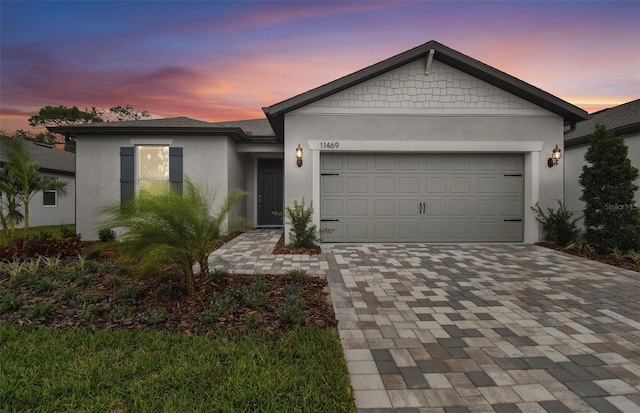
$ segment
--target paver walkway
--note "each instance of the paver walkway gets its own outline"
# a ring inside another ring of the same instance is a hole
[[[493,244],[445,245],[398,244],[322,244],[323,254],[315,257],[293,255],[277,256],[269,254],[282,232],[271,230],[245,234],[215,253],[231,263],[237,271],[283,273],[292,268],[302,267],[315,274],[327,277],[344,352],[359,412],[448,413],[481,412],[640,412],[640,273],[624,270],[532,245]]]

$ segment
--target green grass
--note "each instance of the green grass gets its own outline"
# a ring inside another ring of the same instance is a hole
[[[36,236],[44,232],[52,235],[57,238],[62,238],[62,228],[64,227],[75,232],[75,225],[70,224],[68,225],[58,225],[50,226],[30,227],[29,230],[29,238]],[[16,229],[15,232],[14,239],[18,239],[22,238],[23,234],[23,229]],[[0,243],[4,243],[5,239],[4,233],[0,230]]]
[[[219,337],[191,336],[179,333],[159,332],[92,332],[77,330],[65,332],[0,323],[0,411],[50,412],[54,411],[77,412],[129,411],[146,412],[354,412],[348,377],[337,334],[330,329],[302,328],[286,334],[262,335],[243,334],[234,339]]]

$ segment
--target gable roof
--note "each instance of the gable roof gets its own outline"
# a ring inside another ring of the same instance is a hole
[[[640,98],[614,107],[595,112],[589,116],[587,120],[577,123],[575,129],[564,134],[565,147],[569,147],[589,142],[593,136],[597,124],[601,124],[617,135],[622,135],[631,133],[640,132]]]
[[[432,40],[422,45],[387,59],[331,82],[268,107],[262,108],[277,135],[282,136],[284,129],[284,118],[285,114],[336,93],[419,59],[425,58],[431,50],[435,51],[433,58],[439,61],[533,103],[564,118],[565,122],[573,124],[588,117],[587,112],[563,100],[512,76]]]
[[[193,119],[186,117],[177,117],[173,118],[151,119],[115,122],[104,122],[50,127],[46,128],[52,132],[71,136],[94,135],[109,135],[125,133],[140,135],[160,135],[183,134],[194,135],[227,136],[237,142],[267,142],[275,140],[275,135],[266,119],[258,119],[222,122],[213,123]]]
[[[75,154],[67,151],[61,150],[46,144],[25,140],[24,142],[30,155],[30,160],[33,162],[38,162],[40,165],[40,170],[44,172],[52,172],[75,175]],[[5,163],[7,160],[3,152],[0,150],[0,163]]]

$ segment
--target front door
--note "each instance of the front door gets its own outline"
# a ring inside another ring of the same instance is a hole
[[[258,159],[258,164],[257,207],[257,226],[283,226],[283,218],[273,214],[274,211],[283,212],[283,159]]]

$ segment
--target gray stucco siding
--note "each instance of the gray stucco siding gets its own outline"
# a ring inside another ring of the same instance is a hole
[[[84,195],[76,201],[76,229],[85,240],[97,240],[97,231],[106,218],[100,213],[104,206],[120,202],[120,147],[130,147],[138,145],[166,145],[183,148],[183,173],[197,184],[205,185],[218,193],[214,207],[214,211],[224,199],[228,190],[229,174],[228,138],[222,137],[195,137],[173,136],[152,137],[126,136],[81,136],[76,142],[77,168],[77,192]]]
[[[41,175],[52,178],[57,178],[59,182],[66,182],[66,197],[58,192],[55,206],[44,206],[44,196],[43,192],[37,193],[32,199],[29,205],[29,213],[30,227],[60,225],[72,225],[75,221],[75,180],[73,176],[65,174],[58,174],[51,172],[43,172]],[[21,228],[24,226],[24,221],[16,227]]]

